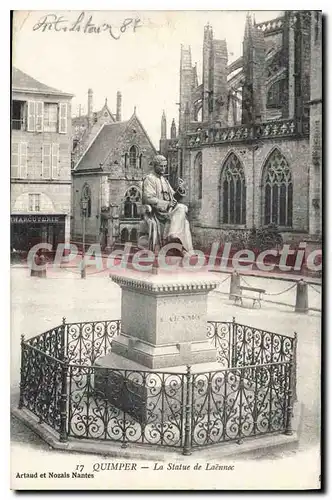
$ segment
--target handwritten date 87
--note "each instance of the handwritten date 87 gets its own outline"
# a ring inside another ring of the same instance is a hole
[[[74,22],[70,21],[64,17],[53,14],[48,14],[39,19],[37,23],[33,27],[33,31],[39,31],[46,32],[44,31],[67,32],[79,32],[87,34],[99,34],[106,31],[113,39],[118,40],[121,36],[130,26],[134,33],[137,28],[141,27],[141,22],[139,18],[125,18],[122,22],[121,26],[117,28],[111,24],[105,23],[97,24],[93,22],[93,15],[87,16],[83,10],[79,15]]]

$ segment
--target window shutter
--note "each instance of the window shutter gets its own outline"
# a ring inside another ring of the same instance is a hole
[[[60,103],[59,106],[59,133],[67,134],[67,103]]]
[[[14,178],[18,178],[19,176],[19,145],[18,143],[14,143],[12,144],[11,163],[11,167],[12,177]]]
[[[58,172],[59,156],[59,144],[52,144],[52,177],[53,179],[57,177]]]
[[[38,101],[35,103],[36,109],[36,131],[41,132],[43,129],[43,123],[44,107],[44,103],[40,101]]]
[[[36,105],[35,101],[28,101],[28,113],[27,126],[27,130],[31,132],[35,131],[36,125]]]
[[[51,145],[49,144],[43,144],[43,153],[42,172],[43,178],[50,178],[51,176]]]
[[[27,144],[25,143],[20,143],[20,177],[22,178],[26,178],[27,176]]]

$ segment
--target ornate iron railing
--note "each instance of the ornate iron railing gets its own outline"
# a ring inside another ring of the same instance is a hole
[[[70,365],[68,375],[69,382],[68,395],[68,436],[83,439],[117,441],[124,445],[129,443],[146,444],[177,447],[183,447],[184,405],[184,384],[185,374],[141,371],[119,370],[110,368],[92,367],[84,367],[77,365]]]
[[[93,365],[97,359],[108,354],[111,349],[112,338],[120,333],[121,320],[105,320],[103,321],[98,321],[74,323],[64,323],[66,344],[66,355],[69,362],[81,365]]]
[[[60,360],[64,359],[65,351],[66,340],[65,325],[64,321],[63,324],[55,327],[43,333],[38,335],[31,338],[26,341],[27,344],[38,349],[47,355],[52,356]]]
[[[243,439],[269,433],[289,432],[290,418],[287,410],[290,405],[291,391],[291,364],[283,362],[229,369],[193,375],[192,388],[191,443],[192,447],[200,447],[234,440],[241,443]]]
[[[208,321],[207,328],[207,337],[212,340],[217,350],[217,359],[225,368],[230,367],[237,367],[269,363],[278,362],[291,362],[297,340],[296,334],[292,337],[236,323],[234,317],[232,322],[228,322]]]
[[[19,408],[25,407],[38,417],[40,423],[45,423],[57,431],[61,431],[61,409],[63,362],[43,352],[39,349],[28,344],[22,338],[21,349],[21,375]]]
[[[21,347],[21,375],[19,407],[27,409],[37,416],[40,422],[48,425],[58,432],[61,441],[66,441],[70,438],[119,442],[126,446],[131,443],[181,448],[184,454],[191,454],[191,449],[234,440],[242,443],[243,439],[269,433],[282,433],[291,434],[291,418],[296,386],[296,339],[239,324],[233,322],[208,322],[208,336],[214,343],[221,368],[217,371],[192,373],[190,365],[183,373],[124,370],[107,367],[96,361],[110,352],[112,340],[121,330],[120,320],[65,324],[65,319],[61,325],[27,341],[22,336]]]

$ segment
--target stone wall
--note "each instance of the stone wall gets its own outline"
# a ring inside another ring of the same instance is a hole
[[[189,188],[190,195],[187,202],[192,205],[198,206],[198,212],[195,217],[197,235],[204,235],[203,238],[213,239],[220,229],[235,230],[262,226],[263,221],[262,190],[261,185],[264,165],[271,154],[276,147],[284,155],[291,169],[293,185],[293,224],[292,231],[287,230],[287,233],[307,233],[309,228],[309,213],[308,193],[310,160],[308,139],[301,140],[265,141],[260,144],[257,150],[253,151],[253,148],[245,145],[230,145],[210,146],[202,149],[203,179],[203,197],[201,203],[197,203],[193,196],[195,183],[194,166],[195,157],[200,150],[196,149],[185,151],[185,180]],[[241,161],[245,174],[247,191],[246,202],[246,226],[221,225],[220,208],[220,181],[222,169],[225,161],[231,152],[235,153]]]

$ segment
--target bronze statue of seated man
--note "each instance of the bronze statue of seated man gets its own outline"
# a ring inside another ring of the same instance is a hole
[[[182,179],[179,180],[179,185],[176,192],[171,186],[164,174],[167,165],[167,161],[165,157],[161,155],[156,155],[153,160],[154,171],[146,176],[143,182],[143,191],[144,219],[141,224],[138,245],[147,248],[157,253],[160,248],[169,243],[176,243],[182,246],[181,254],[183,255],[192,250],[192,241],[189,222],[186,215],[188,210],[187,206],[180,202],[181,198],[186,194]]]

